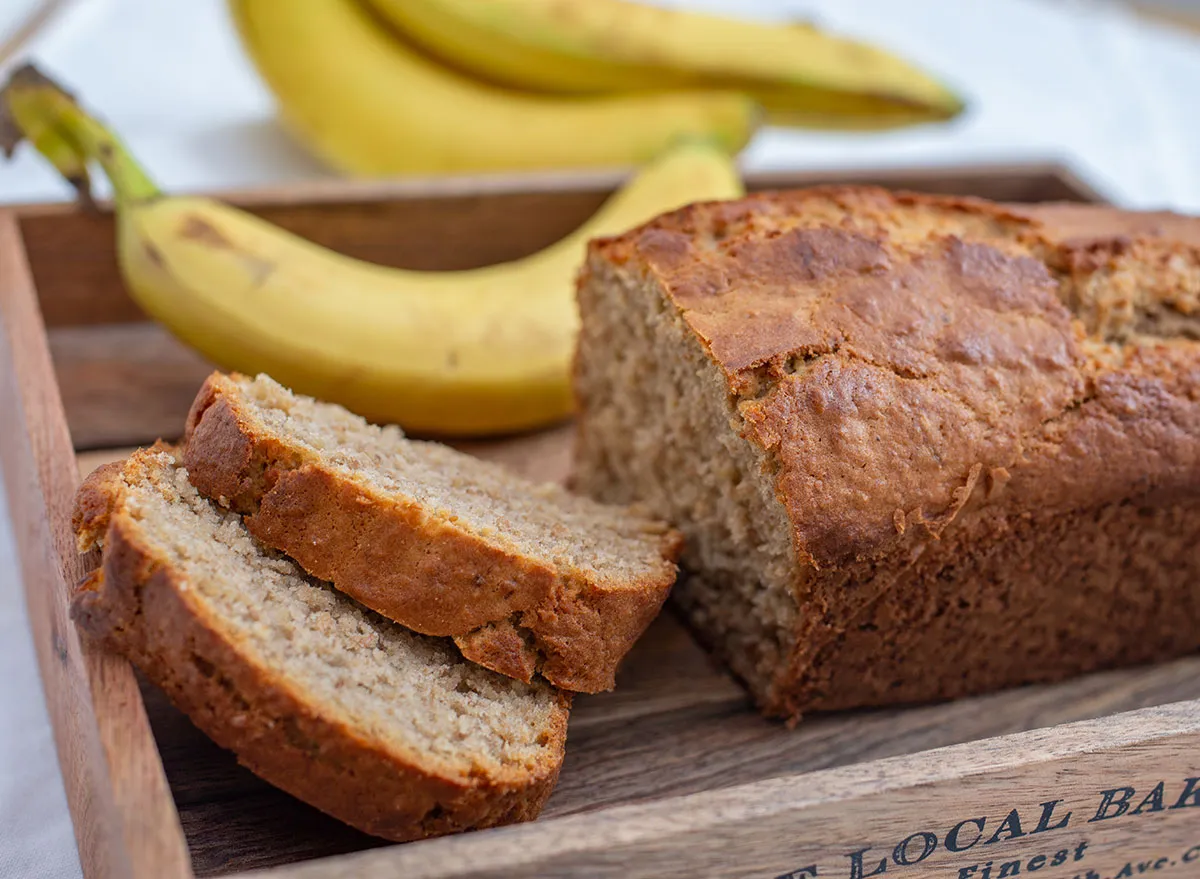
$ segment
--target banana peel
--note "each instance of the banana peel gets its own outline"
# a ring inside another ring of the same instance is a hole
[[[737,91],[702,88],[572,98],[522,93],[483,83],[432,60],[396,36],[358,0],[230,0],[229,8],[245,49],[276,98],[282,121],[305,146],[333,167],[351,175],[429,174],[553,168],[622,167],[642,164],[683,138],[715,140],[732,153],[744,146],[761,122],[762,110],[751,98]]]
[[[393,25],[398,34],[451,66],[500,85],[552,94],[590,95],[672,88],[725,88],[743,91],[767,108],[769,122],[823,128],[870,129],[949,119],[964,110],[963,101],[941,82],[903,59],[868,44],[832,35],[806,23],[770,24],[618,0],[487,0],[368,0],[375,11]]]

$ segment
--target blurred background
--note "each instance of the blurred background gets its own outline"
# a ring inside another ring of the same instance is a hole
[[[769,127],[759,132],[742,158],[748,169],[877,167],[1062,160],[1108,197],[1122,204],[1200,210],[1200,1],[1152,0],[1134,5],[1077,0],[658,0],[659,4],[728,12],[778,21],[805,20],[890,50],[942,80],[967,100],[967,112],[947,123],[881,132],[830,133]],[[134,151],[167,189],[227,188],[322,177],[332,173],[285,135],[274,121],[271,97],[241,49],[222,0],[2,0],[0,12],[0,68],[30,57],[74,88],[125,137]],[[29,150],[0,168],[0,200],[21,201],[63,198],[68,190]]]

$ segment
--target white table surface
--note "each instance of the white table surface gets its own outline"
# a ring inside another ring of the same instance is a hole
[[[891,47],[944,74],[971,102],[970,112],[952,125],[873,135],[846,136],[771,130],[761,133],[745,155],[746,167],[760,169],[908,165],[1060,159],[1116,202],[1133,207],[1168,207],[1200,213],[1200,40],[1137,20],[1113,4],[1040,0],[661,0],[784,18],[809,18]],[[270,100],[236,45],[218,0],[73,0],[26,52],[59,76],[116,126],[161,184],[172,190],[200,190],[311,179],[327,173],[284,135],[273,122]],[[0,879],[76,876],[79,867],[31,645],[7,512],[0,487]],[[0,202],[62,199],[68,192],[28,151],[0,168]],[[0,0],[0,42],[34,5],[35,0]]]

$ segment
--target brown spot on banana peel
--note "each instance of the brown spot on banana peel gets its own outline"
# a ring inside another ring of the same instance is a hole
[[[190,214],[185,216],[178,232],[181,238],[194,241],[211,246],[215,248],[234,249],[234,243],[227,238],[214,226],[202,217],[194,214]]]
[[[239,255],[245,263],[250,274],[252,287],[258,287],[262,286],[275,269],[275,264],[258,256],[239,251]]]
[[[166,263],[161,251],[150,241],[142,241],[142,247],[145,255],[148,261],[158,269],[163,270],[167,269]]]
[[[248,269],[253,287],[261,286],[274,271],[275,267],[274,263],[259,256],[242,250],[216,227],[201,216],[194,214],[189,214],[184,217],[178,231],[179,237],[216,249],[232,251],[241,259]]]

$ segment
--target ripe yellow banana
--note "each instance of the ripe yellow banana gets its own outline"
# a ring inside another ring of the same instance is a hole
[[[453,65],[497,83],[551,93],[589,93],[703,86],[719,86],[746,90],[766,106],[775,121],[821,127],[879,127],[948,118],[963,109],[961,101],[946,87],[906,62],[879,49],[797,24],[773,25],[655,7],[622,0],[369,0],[371,5],[416,44]]]
[[[163,196],[109,132],[48,81],[22,73],[5,88],[6,104],[20,129],[31,133],[53,131],[55,144],[70,143],[82,159],[98,161],[116,192],[119,261],[130,292],[142,308],[219,366],[249,373],[266,372],[297,391],[340,403],[375,421],[399,423],[411,431],[449,435],[481,435],[532,428],[557,421],[570,413],[569,371],[578,321],[574,300],[574,276],[589,237],[613,234],[690,201],[736,197],[742,190],[734,165],[722,148],[698,142],[681,144],[645,168],[578,231],[534,256],[488,268],[443,273],[405,271],[359,262],[317,246],[239,210],[207,198]]]
[[[229,5],[246,49],[276,97],[283,120],[314,152],[344,172],[368,175],[559,167],[624,166],[643,163],[683,136],[709,137],[734,152],[746,143],[761,116],[756,103],[740,93],[709,90],[667,92],[576,100],[516,93],[477,82],[430,61],[397,38],[357,0],[230,0]]]

